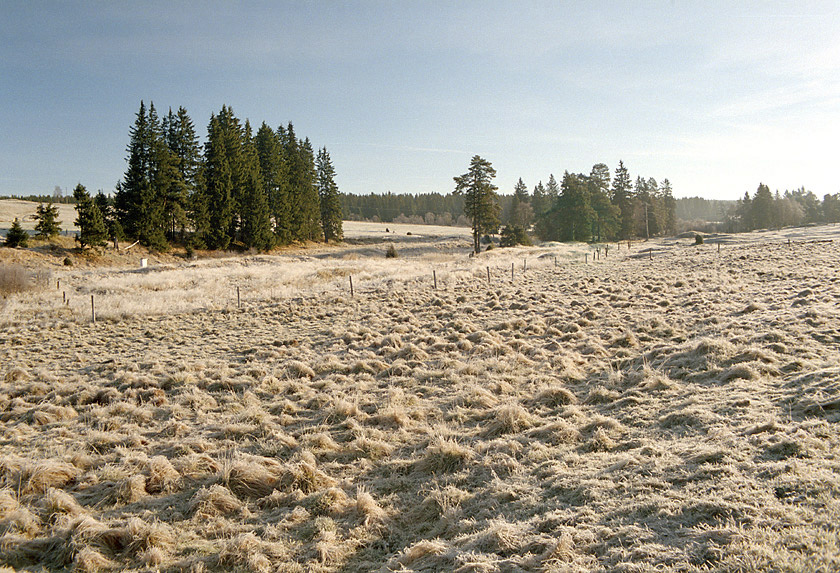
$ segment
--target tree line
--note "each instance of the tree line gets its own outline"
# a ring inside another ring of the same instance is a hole
[[[806,191],[804,187],[793,191],[786,190],[783,195],[777,190],[774,194],[767,185],[761,183],[751,197],[748,191],[737,203],[728,216],[727,223],[730,231],[745,231],[824,223],[840,223],[840,193],[824,195],[822,202],[812,191]]]
[[[152,102],[147,108],[142,100],[129,136],[127,171],[117,185],[112,202],[100,192],[94,200],[80,184],[73,192],[81,225],[80,240],[83,245],[96,245],[122,237],[133,238],[149,248],[165,250],[174,242],[197,248],[222,249],[232,248],[267,250],[276,245],[304,241],[339,241],[343,236],[340,196],[331,159],[325,147],[316,152],[308,138],[298,139],[292,123],[273,129],[263,122],[255,134],[248,119],[242,123],[226,104],[218,114],[211,114],[206,141],[202,149],[191,118],[183,107],[160,118]]]
[[[501,229],[502,245],[529,244],[528,232],[532,229],[541,240],[570,241],[600,241],[628,239],[634,236],[648,237],[675,232],[676,226],[675,201],[670,183],[666,178],[659,184],[655,179],[638,177],[633,185],[628,171],[620,160],[613,178],[607,165],[598,162],[587,175],[565,172],[559,185],[552,173],[545,186],[539,182],[531,195],[521,177],[516,184],[513,195],[504,214],[498,201],[497,188],[492,182],[496,173],[490,162],[476,155],[472,158],[468,172],[454,178],[455,186],[454,194],[464,198],[464,210],[472,225],[475,253],[479,252],[481,235],[497,233],[503,218],[507,224]]]

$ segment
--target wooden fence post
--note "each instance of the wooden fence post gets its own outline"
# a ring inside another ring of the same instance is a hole
[[[91,295],[91,309],[92,323],[95,323],[96,321],[95,307],[94,300],[94,295]]]
[[[349,278],[350,285],[351,297],[355,296],[354,295],[354,290],[353,286],[352,275],[350,275]]]
[[[434,289],[437,290],[437,283],[436,276],[436,272],[433,268],[433,273]]]
[[[236,289],[237,293],[237,307],[240,308],[241,308],[241,303],[240,288],[238,285]]]
[[[486,268],[487,275],[487,279],[488,285],[489,286],[491,281],[490,276],[490,270],[488,265]]]

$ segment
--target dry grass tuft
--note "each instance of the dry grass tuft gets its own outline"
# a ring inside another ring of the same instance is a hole
[[[457,470],[474,457],[474,451],[470,448],[459,444],[456,440],[444,438],[441,436],[435,436],[426,449],[426,453],[420,464],[421,470],[434,473],[441,472],[451,472]]]
[[[386,514],[385,510],[381,508],[372,495],[361,486],[357,493],[355,507],[356,511],[364,520],[364,525],[367,526],[377,525],[384,521]]]
[[[207,488],[200,488],[189,502],[190,510],[194,516],[205,518],[209,518],[223,516],[230,516],[240,512],[244,506],[234,494],[227,488],[219,484],[215,484]]]
[[[50,487],[47,491],[43,498],[41,503],[49,521],[53,521],[56,514],[63,514],[75,517],[86,513],[86,511],[73,496],[64,491]]]
[[[98,550],[91,547],[82,547],[77,551],[72,564],[73,570],[85,573],[97,573],[101,571],[109,570],[114,568],[115,564]]]
[[[491,437],[518,432],[531,427],[535,424],[536,418],[527,411],[523,406],[518,403],[509,403],[501,406],[494,411],[490,416],[490,422],[484,432],[486,436]]]
[[[223,472],[222,480],[227,487],[238,496],[242,498],[261,498],[270,494],[278,483],[278,476],[263,465],[255,461],[237,460]]]
[[[24,469],[24,475],[23,480],[26,484],[22,489],[22,493],[45,493],[50,487],[62,488],[78,476],[80,472],[78,468],[68,463],[56,460],[44,460]]]
[[[576,397],[572,392],[565,388],[560,386],[551,386],[542,390],[535,396],[534,403],[545,405],[552,408],[558,406],[579,403]]]
[[[289,378],[306,378],[313,379],[317,376],[315,370],[306,364],[296,360],[291,360],[285,364],[285,370]]]
[[[148,472],[148,477],[145,484],[145,489],[151,494],[155,494],[163,492],[172,492],[178,489],[181,478],[180,474],[166,457],[162,456],[154,456],[149,461],[147,470]]]
[[[124,503],[135,503],[147,496],[146,483],[146,477],[140,474],[136,474],[125,479],[119,486],[116,492],[116,497],[119,502]]]

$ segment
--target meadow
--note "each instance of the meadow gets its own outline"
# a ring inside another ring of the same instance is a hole
[[[610,246],[559,244],[493,250],[471,258],[466,230],[405,229],[383,224],[360,231],[345,244],[265,255],[186,259],[154,258],[142,269],[134,253],[115,265],[63,265],[47,255],[28,259],[0,248],[0,265],[35,274],[26,291],[6,294],[0,303],[0,569],[85,571],[534,571],[835,571],[840,569],[840,296],[840,226],[706,237],[698,246],[693,235]],[[387,245],[394,244],[400,256],[385,259]]]

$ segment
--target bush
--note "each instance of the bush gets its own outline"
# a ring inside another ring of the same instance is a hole
[[[0,265],[0,293],[4,296],[12,293],[21,292],[35,288],[37,286],[43,286],[49,282],[49,275],[44,271],[30,271],[19,265]]]
[[[700,245],[704,244],[704,239],[702,235],[697,234],[696,236],[695,234],[695,245]]]
[[[73,266],[73,262],[71,258],[69,257],[65,257],[63,261],[64,266]]]
[[[508,225],[502,228],[500,244],[501,247],[512,247],[518,245],[531,246],[532,242],[523,227],[518,225]]]
[[[393,244],[391,244],[387,249],[385,254],[386,258],[397,258],[398,256],[397,250]]]

